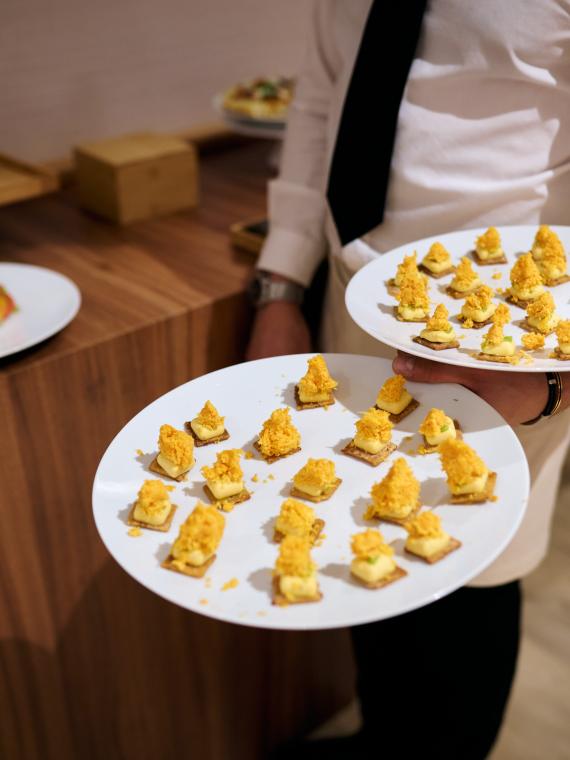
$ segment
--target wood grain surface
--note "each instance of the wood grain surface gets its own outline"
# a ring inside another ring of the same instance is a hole
[[[54,196],[0,211],[0,259],[48,266],[72,277],[82,290],[83,305],[74,323],[44,344],[0,363],[0,757],[11,760],[128,759],[189,757],[204,760],[257,760],[284,737],[308,730],[352,697],[353,672],[346,632],[294,633],[266,632],[212,621],[173,606],[141,588],[112,561],[97,536],[91,514],[91,488],[96,466],[108,442],[135,413],[159,395],[195,376],[241,360],[251,316],[244,294],[253,259],[230,248],[227,229],[236,220],[265,213],[266,147],[253,144],[210,155],[202,162],[202,203],[196,210],[118,230],[78,211],[72,196]]]

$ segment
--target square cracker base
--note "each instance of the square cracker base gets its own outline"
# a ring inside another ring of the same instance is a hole
[[[395,316],[398,321],[406,323],[427,323],[429,316],[429,314],[422,318],[412,319],[405,319],[399,315],[397,306],[393,307]]]
[[[376,520],[393,523],[398,525],[403,526],[410,520],[414,518],[419,512],[422,506],[418,503],[418,505],[411,511],[407,517],[403,518],[399,518],[388,516],[374,514],[370,518],[364,517],[364,519],[372,520]]]
[[[555,329],[554,328],[548,332],[544,332],[533,326],[529,323],[527,317],[519,324],[525,331],[529,333],[533,333],[541,335],[545,337],[554,333]]]
[[[342,482],[343,479],[337,478],[333,486],[330,487],[327,492],[319,496],[314,496],[306,493],[298,489],[293,486],[290,491],[291,497],[302,499],[315,503],[317,503],[328,500],[336,491]]]
[[[374,454],[365,451],[356,446],[352,440],[340,451],[343,453],[356,459],[363,461],[371,466],[376,467],[387,459],[397,448],[396,444],[390,443],[386,444],[378,453]]]
[[[229,439],[229,432],[225,428],[222,434],[206,440],[203,440],[199,438],[193,429],[189,420],[184,426],[187,433],[192,436],[196,447],[200,447],[204,446],[218,443]]]
[[[473,324],[469,327],[465,326],[465,322],[468,318],[464,317],[460,314],[458,317],[458,319],[464,329],[481,329],[486,326],[493,324],[493,317],[489,317],[489,318],[481,322],[476,322],[472,320]]]
[[[294,454],[300,451],[302,447],[298,447],[286,453],[281,455],[271,456],[266,457],[261,451],[258,441],[256,441],[253,445],[256,450],[260,453],[262,457],[266,462],[270,464],[278,460]]]
[[[449,285],[446,289],[447,296],[448,295],[456,300],[460,300],[464,299],[468,296],[476,292],[480,286],[480,284],[475,287],[471,288],[466,291],[457,291],[450,286]]]
[[[519,360],[520,356],[516,353],[512,356],[508,357],[496,356],[489,355],[482,352],[477,352],[479,353],[474,354],[475,358],[481,361],[510,364],[517,364]]]
[[[435,351],[440,351],[459,347],[459,341],[455,340],[451,342],[447,343],[438,343],[430,341],[419,336],[415,336],[411,339],[416,343],[429,348]]]
[[[419,403],[416,399],[412,399],[408,404],[399,414],[389,413],[389,418],[392,423],[398,423],[414,411],[419,407]],[[376,403],[375,408],[381,411],[385,411],[380,408]]]
[[[450,267],[437,273],[433,272],[427,267],[420,263],[417,268],[433,279],[440,279],[451,274],[455,272],[455,267],[453,266]]]
[[[446,547],[445,547],[436,553],[427,557],[416,553],[404,547],[406,552],[421,559],[429,564],[434,564],[438,562],[446,556],[461,547],[462,543],[458,540],[450,536],[450,540]]]
[[[505,300],[513,305],[519,307],[525,311],[529,304],[533,303],[535,299],[529,300],[525,300],[517,298],[513,296],[510,293],[505,295]]]
[[[309,537],[312,545],[314,545],[325,526],[325,522],[317,517],[312,525]],[[276,543],[280,543],[286,535],[274,528],[274,534],[273,538]]]
[[[323,401],[315,402],[302,402],[299,396],[298,386],[296,384],[294,393],[297,410],[302,410],[325,407],[335,404],[335,399],[333,393],[331,392],[328,399]]]
[[[360,584],[369,589],[377,589],[382,588],[408,575],[407,571],[397,565],[396,568],[387,576],[375,582],[366,582],[361,578],[354,574],[352,574],[353,576]]]
[[[473,258],[478,265],[483,266],[492,266],[505,264],[509,263],[504,253],[500,257],[491,259],[481,259],[478,254],[476,250],[472,251]]]
[[[545,282],[545,284],[549,287],[554,287],[558,285],[563,284],[569,281],[570,281],[570,275],[566,274],[559,277]]]
[[[475,504],[484,503],[490,500],[493,496],[496,483],[497,475],[495,472],[491,472],[488,477],[486,486],[483,492],[469,494],[455,495],[451,496],[451,504]]]
[[[162,468],[158,462],[157,457],[155,457],[149,466],[149,470],[158,474],[162,476],[178,482],[182,482],[186,480],[188,471],[185,472],[175,478],[173,478]]]
[[[295,601],[288,600],[280,591],[279,581],[279,577],[274,577],[272,582],[273,592],[273,604],[279,606],[288,606],[294,604],[300,604],[311,603],[320,601],[323,597],[322,593],[318,591],[316,596],[313,597]]]
[[[553,352],[553,353],[550,358],[554,358],[561,361],[570,361],[570,355],[568,354],[564,354],[560,351],[559,347],[556,347]]]
[[[161,567],[190,577],[198,578],[202,578],[215,560],[217,555],[215,554],[211,557],[202,565],[194,567],[188,565],[181,569],[173,564],[174,559],[170,553],[167,558],[161,563]]]
[[[217,499],[207,484],[202,488],[214,506],[218,506],[223,503],[227,503],[228,502],[235,505],[249,500],[251,496],[250,492],[245,488],[237,494],[221,499]]]
[[[133,504],[129,513],[127,520],[128,525],[161,532],[166,532],[170,529],[173,517],[177,509],[177,505],[172,504],[168,515],[165,521],[159,525],[152,525],[138,520],[134,518],[134,512],[137,505]]]

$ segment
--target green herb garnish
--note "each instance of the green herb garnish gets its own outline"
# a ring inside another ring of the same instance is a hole
[[[443,433],[448,431],[449,429],[449,425],[445,425],[440,427],[440,432]]]
[[[378,555],[374,557],[367,557],[367,562],[370,564],[375,564],[379,558],[379,555]]]
[[[513,342],[513,340],[512,336],[504,336],[504,341],[511,342]]]

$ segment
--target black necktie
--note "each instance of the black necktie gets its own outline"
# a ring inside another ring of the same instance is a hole
[[[374,0],[366,24],[345,100],[329,174],[327,196],[340,239],[343,245],[365,234],[382,222],[383,218],[393,147],[400,104],[417,45],[427,0]]]

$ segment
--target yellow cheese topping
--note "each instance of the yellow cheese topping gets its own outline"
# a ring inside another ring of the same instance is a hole
[[[314,459],[310,458],[298,473],[293,478],[293,482],[296,488],[311,495],[320,495],[327,487],[336,484],[336,475],[334,462],[327,459]]]
[[[545,338],[543,335],[536,333],[527,333],[522,336],[521,341],[524,348],[528,350],[535,350],[539,349],[543,347],[545,343]]]
[[[330,375],[325,361],[322,355],[318,355],[308,360],[308,368],[307,372],[299,381],[298,386],[298,390],[301,401],[322,400],[326,400],[330,395],[331,391],[337,387],[338,383]]]
[[[378,441],[382,443],[387,443],[391,440],[393,425],[389,418],[389,412],[370,407],[355,424],[357,432],[357,437],[369,440]]]
[[[485,251],[491,253],[495,252],[501,248],[501,241],[499,232],[496,227],[489,227],[486,232],[479,236],[476,240],[476,247],[477,251]]]
[[[567,264],[565,252],[560,240],[558,238],[547,242],[541,250],[541,255],[537,262],[541,274],[546,281],[552,280],[562,276],[566,273]]]
[[[160,454],[182,471],[190,468],[194,461],[194,439],[184,431],[178,430],[167,424],[163,424],[160,429],[158,443]]]
[[[221,435],[224,431],[224,422],[225,418],[220,415],[214,405],[208,399],[205,404],[197,416],[190,423],[193,430],[201,440],[205,440]]]
[[[351,540],[351,547],[352,551],[357,558],[364,560],[375,559],[380,555],[393,556],[395,549],[386,543],[380,531],[372,529],[368,529],[365,531],[352,535]]]
[[[463,257],[456,269],[455,275],[450,284],[451,288],[459,292],[468,290],[472,288],[480,281],[477,273],[473,269],[470,261],[467,257]]]
[[[513,294],[521,298],[532,298],[537,297],[543,291],[542,280],[536,264],[533,259],[532,254],[529,252],[519,257],[511,269],[510,276]]]
[[[442,536],[444,533],[441,526],[441,518],[433,512],[429,510],[425,510],[407,522],[404,526],[410,537],[415,539],[424,538],[436,538]]]
[[[453,421],[443,410],[436,408],[432,408],[428,413],[419,428],[420,434],[424,435],[429,442],[440,436],[450,437],[447,434],[451,432],[455,433],[455,427]]]
[[[215,552],[221,540],[225,525],[225,519],[215,506],[207,506],[199,502],[180,528],[179,534],[172,547],[171,552],[173,563],[181,569],[187,564],[197,566],[204,564]]]
[[[200,471],[207,481],[231,482],[234,483],[243,480],[243,473],[240,464],[240,458],[243,453],[241,449],[229,449],[216,453],[216,461],[213,466],[203,466]]]
[[[285,535],[292,535],[304,538],[309,538],[315,519],[315,511],[310,507],[297,500],[291,498],[283,501],[275,526],[276,530]]]
[[[506,325],[511,319],[511,315],[509,307],[503,303],[499,303],[494,313],[492,318],[494,324],[502,326]]]
[[[439,304],[436,308],[433,315],[428,319],[426,327],[421,331],[420,336],[426,340],[436,343],[446,343],[454,341],[456,336],[452,326],[448,320],[449,312],[443,304]]]
[[[275,567],[275,575],[282,576],[293,576],[306,577],[312,575],[316,568],[310,557],[310,544],[309,539],[291,535],[286,535],[280,545],[279,555]]]
[[[398,286],[400,286],[403,280],[408,277],[419,276],[419,272],[417,266],[417,254],[414,250],[414,253],[408,256],[405,256],[401,263],[398,265],[394,283]]]
[[[403,458],[398,458],[382,481],[372,486],[371,493],[373,503],[365,515],[365,520],[376,514],[386,514],[398,517],[404,517],[417,506],[420,490],[420,483],[415,477],[412,470]]]
[[[405,277],[401,284],[399,292],[396,297],[399,303],[399,310],[405,307],[414,310],[420,310],[427,313],[429,306],[429,300],[427,292],[427,286],[425,281],[421,276]]]
[[[453,494],[464,491],[464,487],[470,484],[481,482],[481,491],[485,486],[488,470],[484,462],[470,446],[463,441],[456,439],[450,439],[440,444],[439,453],[442,467],[446,474],[448,485]]]
[[[263,427],[258,439],[258,443],[261,453],[267,457],[277,456],[285,454],[299,447],[301,441],[299,432],[292,423],[290,416],[290,412],[288,408],[276,409],[271,415],[270,418],[263,423]]]
[[[169,498],[169,491],[173,490],[173,486],[166,486],[161,480],[145,480],[138,493],[133,514],[134,519],[152,525],[160,525],[166,521],[171,509],[171,504]]]

